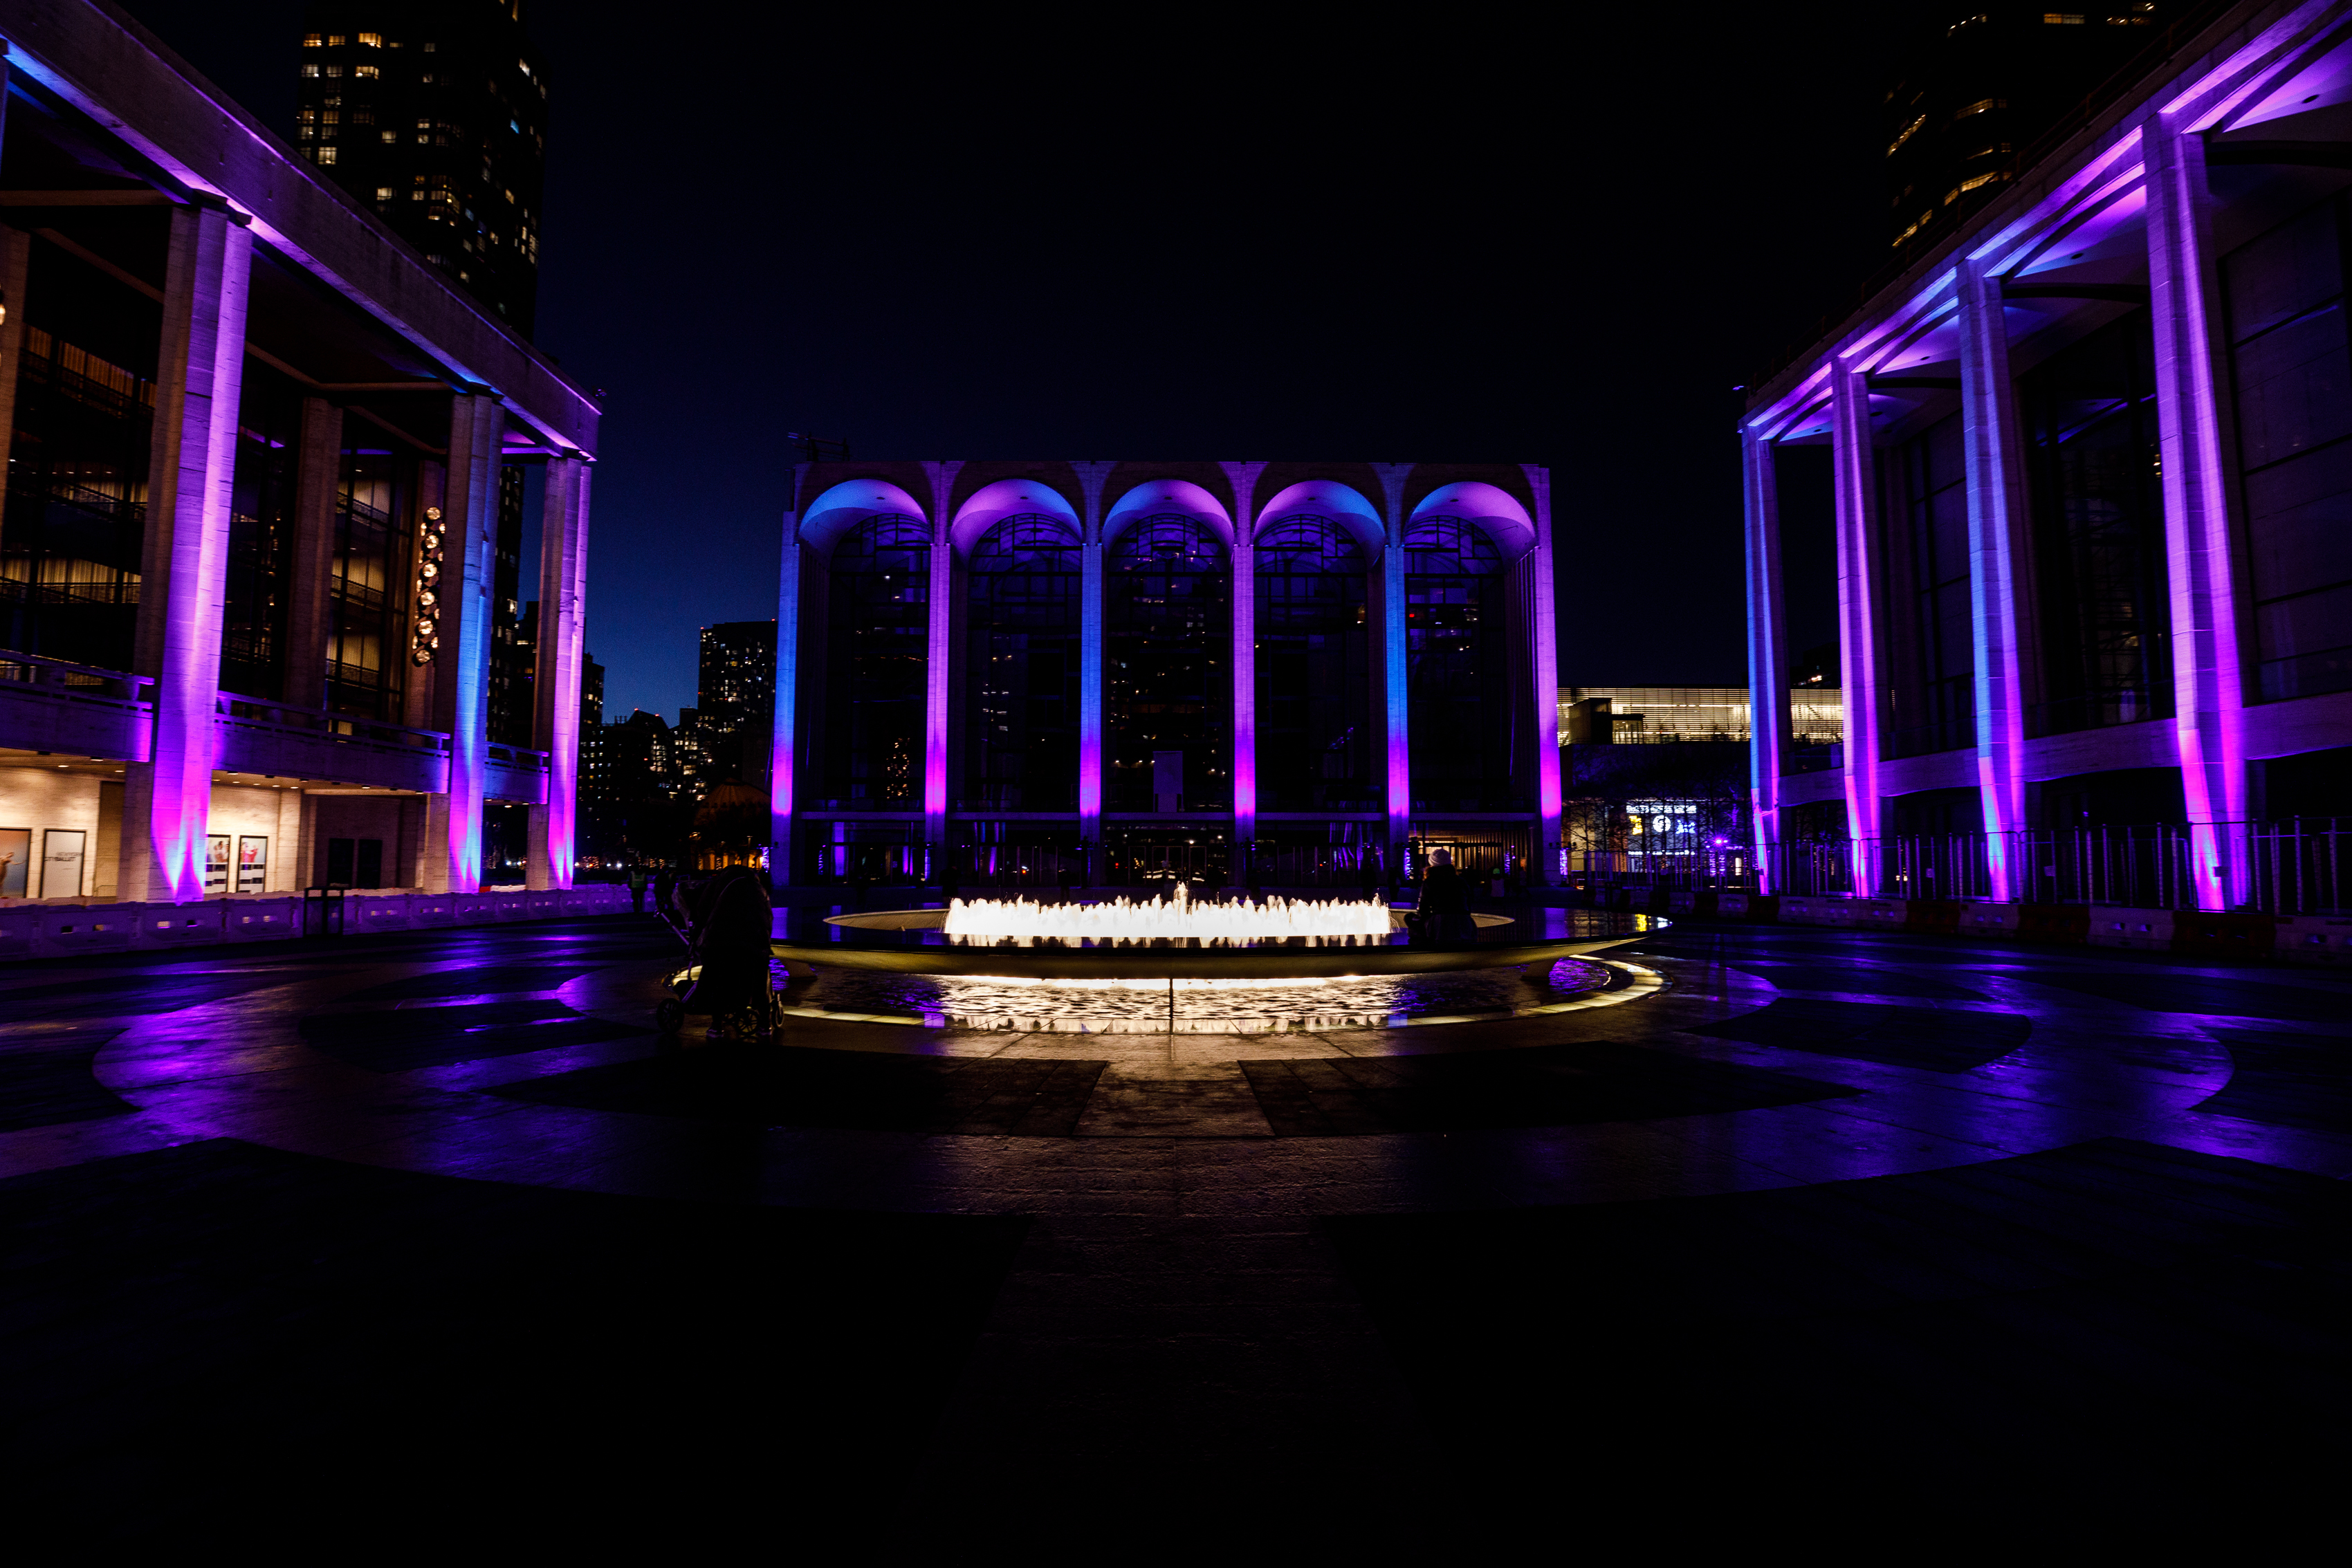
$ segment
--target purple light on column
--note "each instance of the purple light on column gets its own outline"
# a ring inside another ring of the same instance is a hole
[[[788,512],[783,516],[780,570],[770,791],[772,844],[778,847],[776,873],[780,881],[789,880],[791,870],[788,857],[794,805],[795,742],[801,551],[796,514]]]
[[[1255,711],[1255,589],[1254,540],[1237,540],[1232,553],[1232,595],[1231,640],[1233,687],[1233,727],[1232,747],[1234,831],[1237,840],[1245,844],[1255,837],[1256,793]]]
[[[173,221],[171,270],[191,269],[192,308],[172,519],[170,574],[152,757],[152,777],[147,832],[164,885],[145,889],[148,900],[184,903],[203,900],[222,628],[220,609],[227,566],[230,501],[242,369],[251,240],[246,229],[215,208],[203,207]]]
[[[1104,659],[1106,654],[1103,544],[1091,538],[1082,546],[1081,660],[1077,800],[1081,837],[1092,840],[1099,837],[1103,796]]]

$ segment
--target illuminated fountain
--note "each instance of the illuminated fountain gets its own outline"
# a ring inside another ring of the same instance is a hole
[[[834,1019],[1046,1031],[1230,1033],[1371,1027],[1490,1017],[1594,1005],[1655,988],[1656,977],[1630,965],[1584,962],[1581,956],[1638,939],[1664,924],[1644,915],[1549,908],[1535,912],[1546,927],[1537,940],[1496,940],[1512,917],[1477,913],[1480,941],[1436,945],[1410,941],[1404,911],[1370,900],[1194,901],[1180,883],[1172,899],[1049,903],[1024,899],[955,899],[945,908],[840,914],[825,919],[824,940],[772,942],[772,955],[796,977],[817,977],[814,991],[793,993],[793,1013]]]
[[[955,900],[949,904],[942,930],[961,945],[1157,946],[1166,946],[1239,947],[1298,941],[1313,946],[1386,944],[1398,924],[1391,909],[1379,901],[1313,902],[1276,897],[1260,902],[1193,903],[1185,885],[1179,883],[1173,898],[1138,903],[1123,897],[1108,903],[1045,904],[1034,901]]]

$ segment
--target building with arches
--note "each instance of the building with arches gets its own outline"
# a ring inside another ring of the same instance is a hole
[[[798,465],[783,521],[772,794],[773,855],[792,881],[852,874],[987,883],[1139,883],[1167,878],[1282,885],[1350,885],[1402,873],[1413,850],[1446,843],[1467,863],[1558,879],[1560,813],[1549,470],[1529,465],[831,461]]]

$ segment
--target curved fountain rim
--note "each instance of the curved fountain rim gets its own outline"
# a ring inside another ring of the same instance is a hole
[[[792,965],[916,974],[1140,979],[1260,977],[1278,978],[1373,977],[1547,964],[1651,938],[1669,924],[1657,916],[1629,915],[1637,928],[1622,934],[1538,942],[1445,948],[1370,946],[1279,947],[863,947],[771,941],[771,955]],[[931,929],[945,918],[945,910],[877,911],[826,918],[828,924],[864,930]]]

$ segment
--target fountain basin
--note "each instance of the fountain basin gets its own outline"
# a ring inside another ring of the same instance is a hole
[[[1543,965],[1638,941],[1665,927],[1665,920],[1644,915],[1577,910],[1564,911],[1566,933],[1539,941],[1484,943],[1473,946],[951,946],[942,936],[947,910],[917,909],[834,915],[826,921],[844,939],[827,943],[771,942],[772,956],[794,967],[812,967],[947,976],[992,976],[1066,980],[1221,978],[1232,980],[1389,976]],[[1508,916],[1475,915],[1483,930],[1512,924]],[[1391,915],[1394,928],[1402,929],[1402,915]]]

